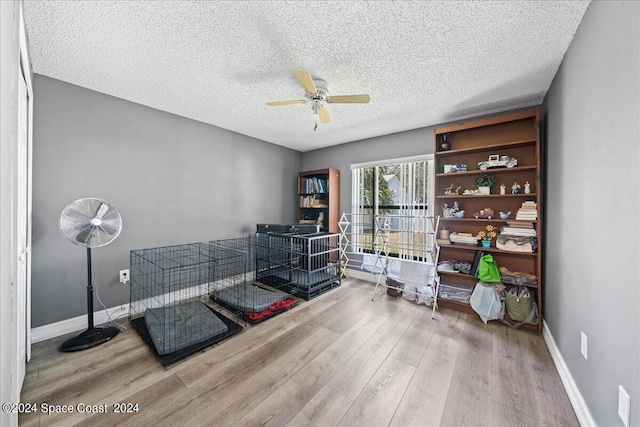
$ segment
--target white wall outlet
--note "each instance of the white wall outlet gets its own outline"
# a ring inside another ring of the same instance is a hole
[[[621,418],[625,426],[625,427],[629,427],[630,417],[630,397],[623,387],[619,384],[619,391],[618,414],[620,418]]]
[[[581,333],[581,352],[585,359],[587,359],[588,349],[588,340],[586,335],[582,332]]]
[[[125,269],[127,270],[121,270],[119,275],[121,284],[122,283],[125,284],[129,281],[129,269]]]

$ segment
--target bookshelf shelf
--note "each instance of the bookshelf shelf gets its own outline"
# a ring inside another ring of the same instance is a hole
[[[471,198],[514,198],[512,197],[519,198],[526,198],[528,197],[533,199],[537,198],[537,193],[531,193],[527,194],[523,193],[517,194],[508,194],[502,195],[498,194],[482,195],[440,195],[436,196],[436,199],[448,199]]]
[[[469,251],[474,252],[480,250],[484,252],[501,254],[528,257],[536,257],[537,253],[522,252],[514,251],[509,251],[498,249],[494,247],[488,248],[484,248],[480,246],[475,246],[460,244],[441,244],[440,247],[441,249],[446,248],[463,251]]]
[[[495,172],[506,173],[519,173],[525,171],[535,170],[537,166],[519,166],[521,167],[505,168],[498,168],[483,170],[475,170],[463,172],[437,173],[436,176],[439,177],[447,177],[462,176],[491,174]]]

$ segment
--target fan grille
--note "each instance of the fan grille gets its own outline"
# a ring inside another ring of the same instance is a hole
[[[62,212],[60,217],[59,226],[61,233],[71,242],[77,245],[91,248],[107,245],[117,237],[121,231],[122,227],[122,222],[121,217],[117,210],[110,204],[102,199],[94,198],[83,198],[75,201],[68,205]]]

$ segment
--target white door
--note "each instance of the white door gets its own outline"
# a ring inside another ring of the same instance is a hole
[[[29,175],[28,124],[28,92],[24,78],[21,73],[19,80],[18,142],[17,159],[17,204],[16,209],[17,239],[16,300],[17,352],[16,365],[17,371],[17,389],[20,390],[24,381],[27,356],[27,291],[28,261],[30,249],[28,242],[29,231],[28,226],[28,201],[29,197],[28,182]]]

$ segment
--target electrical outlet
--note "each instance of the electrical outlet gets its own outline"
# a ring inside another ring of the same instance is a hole
[[[629,427],[630,417],[630,397],[623,387],[619,384],[619,391],[618,414],[620,418],[621,418],[625,426],[625,427]]]
[[[587,359],[588,349],[588,340],[586,335],[582,332],[581,333],[581,352],[585,359]]]
[[[129,269],[125,269],[127,270],[121,270],[119,275],[121,284],[122,283],[125,284],[129,281]]]

